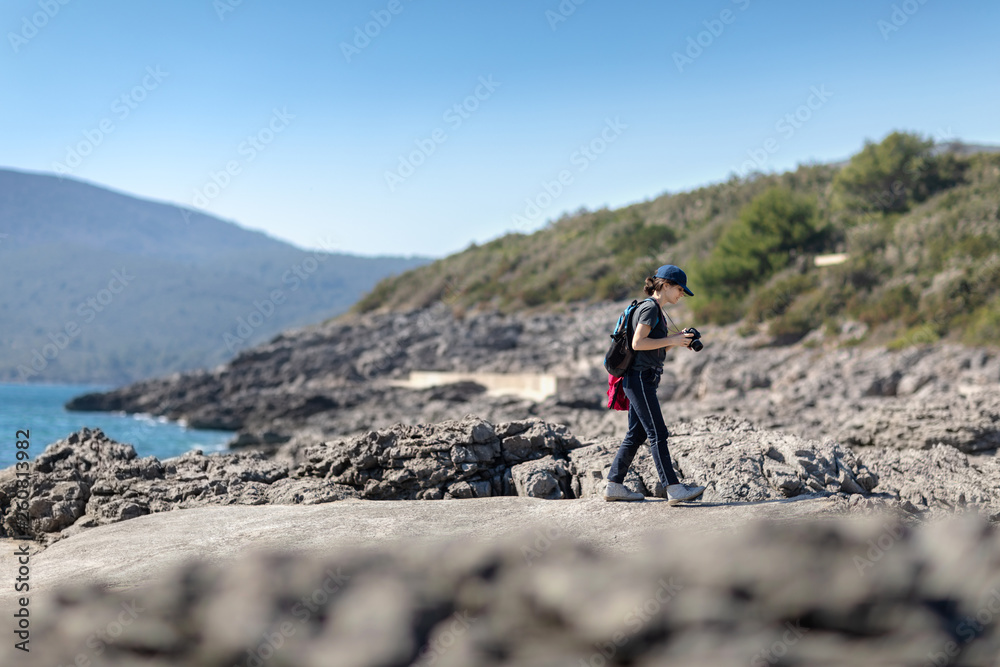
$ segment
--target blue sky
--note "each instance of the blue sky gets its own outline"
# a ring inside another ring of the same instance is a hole
[[[689,2],[558,0],[359,0],[347,2],[236,0],[104,0],[8,0],[1,11],[0,84],[2,88],[0,166],[31,171],[56,171],[136,195],[195,207],[308,248],[371,254],[445,255],[512,230],[530,231],[578,207],[619,206],[721,180],[752,165],[781,172],[804,162],[841,160],[894,129],[1000,145],[997,34],[1000,4],[984,0],[947,3],[941,0],[807,2],[748,0]]]

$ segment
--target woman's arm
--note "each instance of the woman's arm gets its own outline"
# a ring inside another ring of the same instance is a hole
[[[681,333],[669,335],[667,337],[654,339],[648,337],[652,329],[649,325],[640,323],[635,332],[632,341],[632,349],[638,351],[644,351],[681,346],[687,347],[694,336],[690,333]]]

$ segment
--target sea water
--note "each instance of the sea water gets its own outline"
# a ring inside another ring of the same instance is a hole
[[[88,392],[108,390],[112,387],[98,385],[0,384],[0,470],[15,464],[17,431],[28,431],[30,446],[29,451],[32,461],[51,443],[58,441],[83,428],[99,428],[110,438],[116,441],[133,445],[140,457],[152,455],[162,460],[199,448],[206,454],[225,450],[227,442],[235,435],[231,432],[190,429],[160,417],[101,412],[69,412],[63,406],[72,398]]]

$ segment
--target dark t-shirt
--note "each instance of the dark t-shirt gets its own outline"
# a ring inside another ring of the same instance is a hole
[[[648,337],[655,339],[666,338],[669,334],[665,320],[657,303],[651,300],[645,300],[639,304],[633,312],[631,317],[632,333],[636,331],[639,324],[646,324],[650,326],[651,330]],[[636,351],[632,369],[637,371],[649,368],[662,368],[666,354],[665,347],[653,350],[642,350]]]

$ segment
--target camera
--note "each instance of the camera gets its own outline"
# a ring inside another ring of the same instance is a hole
[[[698,352],[703,349],[703,344],[700,340],[701,336],[697,329],[693,328],[687,328],[682,331],[682,333],[691,333],[694,335],[690,342],[689,346],[693,351]]]

